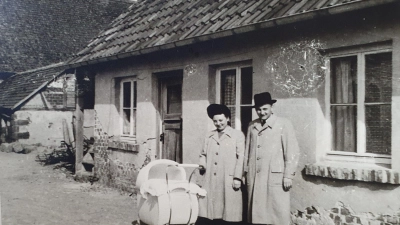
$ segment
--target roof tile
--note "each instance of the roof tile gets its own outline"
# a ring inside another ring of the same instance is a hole
[[[138,0],[126,12],[122,14],[111,24],[109,28],[101,33],[95,38],[81,51],[73,58],[71,58],[70,63],[77,63],[97,58],[123,54],[157,46],[165,45],[169,45],[179,40],[182,41],[186,39],[209,40],[204,35],[227,31],[235,28],[252,24],[270,22],[277,19],[288,16],[331,7],[335,7],[356,2],[375,1],[373,0],[217,0]]]
[[[15,105],[23,100],[27,97],[37,89],[43,84],[47,83],[58,76],[67,68],[64,64],[61,63],[37,69],[16,74],[10,77],[0,84],[0,107],[12,109]]]

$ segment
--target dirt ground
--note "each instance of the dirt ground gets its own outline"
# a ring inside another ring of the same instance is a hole
[[[0,152],[0,181],[1,225],[22,225],[27,224],[48,225],[59,225],[99,224],[103,225],[131,224],[137,217],[135,195],[129,196],[129,193],[120,193],[115,190],[88,183],[78,183],[65,171],[61,169],[54,169],[54,165],[44,166],[35,161],[36,152],[32,152],[28,154],[21,154]]]

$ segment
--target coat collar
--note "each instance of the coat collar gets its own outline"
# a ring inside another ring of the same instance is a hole
[[[272,116],[271,114],[271,117],[267,119],[265,124],[263,125],[261,125],[261,120],[259,119],[257,119],[254,127],[256,129],[259,131],[263,130],[269,127],[269,128],[273,128],[274,125],[278,117],[273,114]]]
[[[218,136],[218,132],[217,130],[213,130],[210,135],[209,137],[211,137],[217,141],[217,142],[224,139],[227,136],[231,138],[232,136],[233,128],[231,126],[227,126],[223,132],[224,133],[221,137],[220,139]]]

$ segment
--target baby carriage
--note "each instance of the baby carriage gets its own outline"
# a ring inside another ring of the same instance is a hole
[[[194,169],[188,181],[184,167],[199,168],[199,165],[193,164],[180,164],[174,161],[162,159],[151,162],[140,170],[136,183],[136,188],[140,190],[138,197],[139,220],[141,224],[157,225],[172,224],[194,224],[197,220],[199,208],[198,203],[198,196],[206,196],[206,191],[194,183],[190,183],[190,179],[193,174]]]

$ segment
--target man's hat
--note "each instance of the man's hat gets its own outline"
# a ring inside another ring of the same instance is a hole
[[[216,115],[224,114],[227,118],[229,118],[231,117],[231,113],[228,107],[224,105],[220,104],[212,104],[207,107],[207,113],[209,117],[209,118],[214,119],[212,118]]]
[[[266,104],[270,104],[271,105],[278,101],[276,100],[271,98],[271,94],[268,92],[261,92],[263,93],[255,94],[254,97],[254,106],[251,107],[256,108]]]

